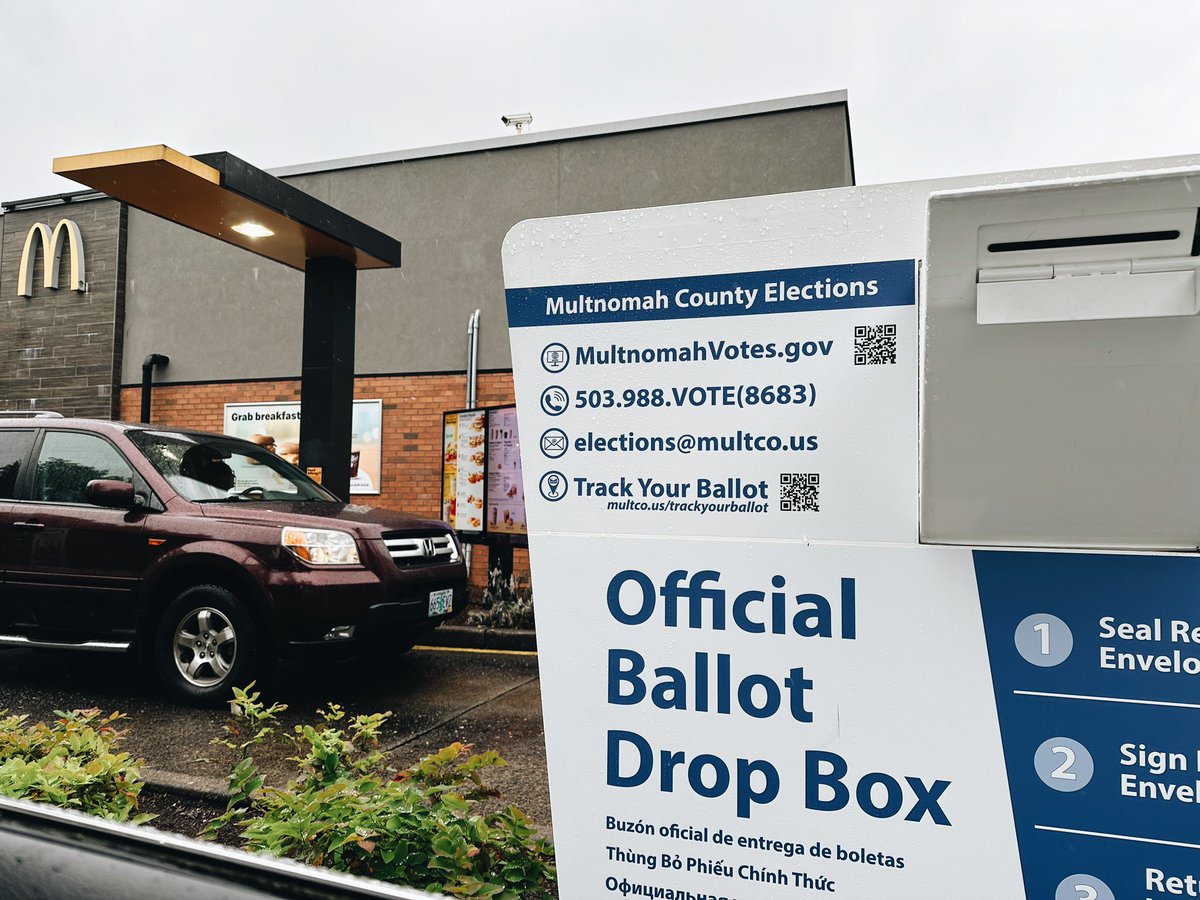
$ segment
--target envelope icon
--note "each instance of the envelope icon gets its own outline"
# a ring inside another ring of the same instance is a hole
[[[566,451],[566,435],[560,432],[544,434],[542,441],[543,450],[547,452],[556,451]]]

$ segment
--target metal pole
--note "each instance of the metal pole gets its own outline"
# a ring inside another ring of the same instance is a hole
[[[300,460],[302,468],[315,470],[323,486],[345,502],[349,500],[352,416],[354,384],[354,354],[357,271],[352,263],[336,258],[314,258],[307,261],[305,270],[301,378]]]

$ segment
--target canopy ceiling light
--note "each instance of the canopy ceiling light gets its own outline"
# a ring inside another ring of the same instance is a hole
[[[310,259],[338,258],[360,269],[399,267],[401,255],[400,242],[228,153],[222,152],[189,157],[161,144],[137,148],[55,158],[53,171],[137,208],[302,271]],[[241,228],[251,223],[258,227],[248,233]]]

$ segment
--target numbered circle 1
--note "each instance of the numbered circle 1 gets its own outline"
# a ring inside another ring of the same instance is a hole
[[[1027,662],[1040,667],[1050,667],[1057,666],[1068,658],[1073,648],[1073,636],[1069,627],[1062,619],[1047,613],[1037,613],[1024,618],[1016,629],[1014,640],[1016,648],[1020,654]]]
[[[1068,738],[1056,737],[1045,741],[1039,746],[1034,756],[1034,767],[1040,779],[1048,786],[1060,792],[1075,792],[1087,786],[1094,774],[1094,764],[1090,753],[1081,743]]]
[[[1094,876],[1085,874],[1077,874],[1066,877],[1057,887],[1053,900],[1115,900],[1114,894],[1104,882]]]

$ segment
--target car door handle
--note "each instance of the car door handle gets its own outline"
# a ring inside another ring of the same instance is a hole
[[[14,528],[20,528],[32,530],[40,530],[45,528],[44,523],[34,522],[17,522],[12,524]]]

